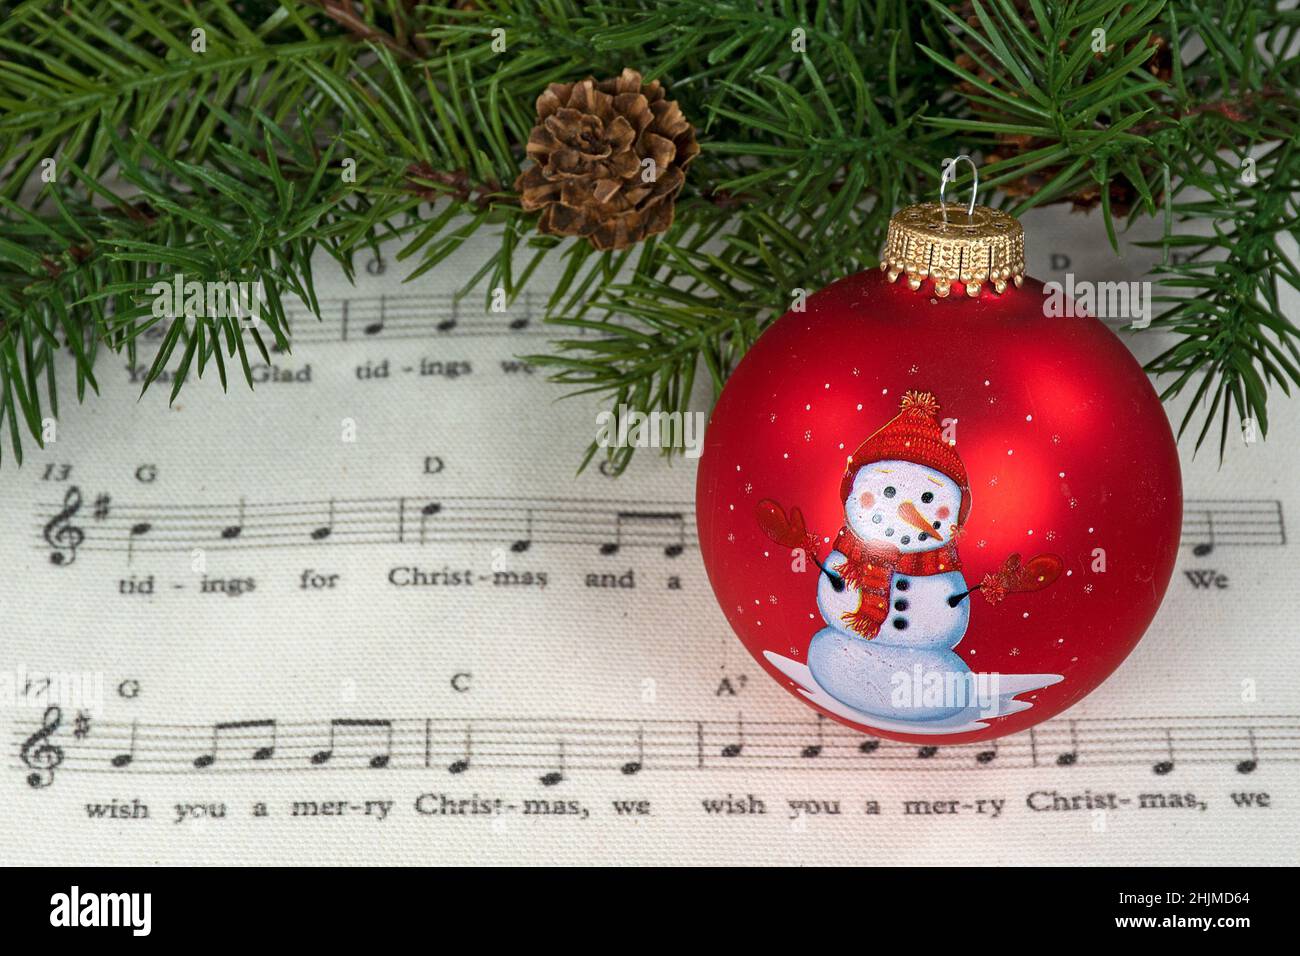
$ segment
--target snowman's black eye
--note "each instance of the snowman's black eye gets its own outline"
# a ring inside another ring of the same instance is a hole
[[[896,493],[896,489],[892,486],[886,486],[883,491],[885,497],[890,498],[894,497]]]
[[[921,501],[928,504],[933,501],[934,497],[933,493],[927,491],[921,495]]]

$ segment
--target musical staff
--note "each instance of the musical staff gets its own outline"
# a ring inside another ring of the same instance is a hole
[[[1217,548],[1225,546],[1284,546],[1287,542],[1281,500],[1240,500],[1188,499],[1184,504],[1181,547],[1190,548],[1195,556],[1201,557],[1209,555]]]
[[[91,522],[77,523],[83,492],[70,486],[61,501],[40,501],[33,527],[34,546],[48,552],[52,566],[70,566],[80,552],[123,552],[131,561],[140,553],[213,549],[244,549],[346,544],[406,544],[477,543],[498,544],[517,554],[528,552],[534,544],[588,546],[598,555],[614,558],[626,549],[654,549],[673,559],[695,545],[695,514],[690,503],[646,502],[573,498],[445,497],[433,500],[410,496],[270,502],[237,501],[167,505],[108,504],[108,495],[98,496]],[[1287,538],[1280,500],[1215,501],[1190,499],[1185,504],[1182,545],[1202,557],[1221,547],[1285,546]]]
[[[289,327],[289,339],[292,346],[334,344],[362,341],[395,341],[446,337],[467,338],[517,337],[555,337],[562,331],[543,324],[545,298],[524,290],[504,312],[494,312],[461,303],[453,294],[350,296],[319,299],[320,320],[299,300],[286,300],[285,314]],[[161,342],[166,332],[166,324],[158,323],[141,333],[142,342]],[[590,335],[585,329],[565,328],[561,333],[566,337]]]
[[[870,738],[826,720],[762,721],[511,718],[476,718],[471,725],[454,718],[338,718],[320,721],[237,720],[207,725],[96,721],[95,732],[80,739],[60,739],[61,713],[51,706],[37,724],[13,728],[15,768],[27,774],[30,787],[43,788],[59,773],[234,774],[336,770],[443,770],[450,775],[470,777],[485,771],[524,771],[543,787],[561,787],[574,773],[601,771],[631,776],[660,771],[741,769],[745,770],[954,771],[987,772],[998,766],[1070,775],[1087,768],[1132,767],[1157,776],[1176,776],[1195,766],[1215,767],[1239,774],[1257,773],[1271,764],[1300,763],[1300,715],[1252,717],[1107,718],[1047,721],[1026,732],[986,743],[936,748]],[[1036,751],[1073,755],[1074,760],[1038,760]]]
[[[71,523],[82,501],[80,488],[70,487],[62,503],[43,502],[35,526],[35,546],[48,552],[54,567],[70,566],[79,552],[120,552],[132,563],[141,553],[187,551],[196,548],[220,550],[374,544],[430,544],[469,543],[498,544],[519,555],[535,545],[588,546],[593,554],[611,557],[627,549],[653,549],[672,559],[695,545],[695,524],[691,506],[679,503],[641,503],[638,511],[629,510],[626,502],[616,500],[544,498],[445,497],[435,501],[406,497],[387,497],[274,502],[257,502],[242,498],[230,503],[142,505],[116,501],[110,515],[82,527]]]

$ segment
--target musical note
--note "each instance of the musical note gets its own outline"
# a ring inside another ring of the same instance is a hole
[[[151,522],[137,522],[131,526],[128,536],[128,545],[127,549],[128,565],[133,557],[134,543],[137,537],[141,537],[149,533],[152,528]]]
[[[684,514],[679,512],[660,512],[620,511],[615,514],[615,533],[614,540],[601,543],[599,553],[607,557],[619,553],[624,545],[625,536],[630,543],[663,543],[664,553],[666,557],[676,557],[683,552],[686,539]]]
[[[65,494],[62,509],[58,512],[43,526],[43,539],[51,547],[50,562],[57,566],[68,566],[75,562],[77,548],[84,542],[85,534],[81,527],[73,523],[71,519],[77,514],[82,504],[81,494],[77,486],[70,486]]]
[[[51,736],[60,728],[63,714],[58,706],[51,705],[45,710],[40,728],[25,740],[20,750],[20,758],[23,764],[31,770],[26,779],[30,787],[40,789],[50,786],[54,778],[54,772],[64,760],[64,752],[61,747],[50,741]]]
[[[1070,766],[1076,764],[1078,759],[1078,744],[1076,722],[1072,719],[1069,724],[1071,743],[1071,750],[1059,754],[1056,758],[1056,764],[1060,766]]]
[[[638,773],[643,769],[644,765],[645,744],[644,737],[644,727],[642,726],[637,729],[637,759],[623,764],[620,769],[621,773],[625,775],[634,775]]]
[[[805,745],[800,752],[802,758],[816,758],[822,754],[824,743],[824,716],[817,713],[816,718],[817,742],[814,744]]]
[[[420,515],[420,542],[422,545],[426,543],[426,536],[427,526],[429,518],[436,516],[441,513],[442,507],[440,502],[433,501],[427,503],[421,508]]]
[[[510,547],[511,551],[515,553],[523,553],[531,549],[532,541],[533,513],[532,509],[528,509],[525,514],[525,532],[523,536],[512,543]]]
[[[986,749],[978,752],[975,759],[980,765],[987,765],[991,764],[997,759],[999,751],[998,745],[995,740],[990,749]]]
[[[436,324],[435,329],[440,334],[446,334],[453,331],[457,328],[459,321],[459,300],[454,296],[449,300],[448,316]]]
[[[1153,765],[1152,770],[1158,775],[1167,775],[1174,769],[1175,763],[1175,757],[1172,736],[1171,732],[1167,731],[1165,733],[1167,752],[1168,756],[1166,760],[1159,761]]]
[[[558,754],[557,769],[546,773],[542,775],[538,778],[541,784],[548,787],[556,785],[564,780],[565,758],[565,745],[563,741],[559,741],[557,745],[558,749]]]
[[[864,754],[871,754],[878,750],[881,744],[881,740],[876,738],[869,738],[862,741],[859,746],[859,751]]]
[[[363,333],[370,338],[384,331],[387,319],[387,303],[386,296],[380,294],[379,301],[379,315],[378,319],[369,323],[363,328]]]
[[[383,749],[376,751],[369,747],[364,749],[363,753],[370,753],[367,763],[372,769],[381,769],[387,767],[391,761],[393,738],[393,728],[392,721],[388,719],[367,719],[338,718],[331,720],[329,728],[329,744],[325,749],[315,752],[309,759],[314,766],[329,763],[335,756],[339,729],[366,731],[361,736],[364,742],[373,743],[373,735],[370,731],[377,730],[385,731],[386,741]]]
[[[467,771],[470,767],[473,747],[472,742],[472,728],[467,725],[465,736],[464,753],[462,757],[452,762],[448,767],[448,771],[453,774],[459,774]]]
[[[937,746],[928,745],[919,747],[917,757],[921,759],[927,759],[931,758],[937,754],[939,748]]]
[[[743,751],[745,734],[743,720],[743,716],[738,716],[737,723],[737,740],[722,747],[720,752],[722,757],[733,758],[740,756]]]
[[[129,749],[125,752],[117,754],[111,758],[110,763],[112,767],[120,769],[128,767],[134,762],[137,745],[138,722],[133,722],[131,730],[130,744]]]
[[[513,318],[509,323],[508,327],[510,331],[515,332],[520,331],[528,327],[530,323],[531,311],[529,303],[530,292],[524,290],[523,297],[524,315]]]
[[[194,759],[193,764],[196,769],[203,769],[213,765],[217,760],[220,749],[222,735],[241,730],[269,731],[269,744],[265,741],[263,733],[256,734],[255,743],[262,744],[252,750],[251,758],[256,761],[268,760],[274,755],[277,732],[277,721],[273,719],[260,720],[223,722],[214,724],[212,731],[212,745],[210,750]]]
[[[1246,774],[1251,773],[1258,767],[1258,754],[1254,731],[1248,728],[1247,732],[1251,758],[1240,761],[1235,768],[1238,773]]]
[[[221,537],[226,540],[236,539],[243,533],[245,521],[245,509],[246,505],[245,500],[241,497],[239,507],[239,517],[237,522],[223,528],[221,532]]]
[[[327,539],[333,532],[335,520],[335,501],[331,499],[328,506],[328,523],[318,527],[311,531],[310,536],[312,540],[319,541]]]
[[[1214,518],[1213,513],[1208,510],[1205,512],[1207,540],[1196,543],[1193,547],[1193,555],[1200,557],[1207,556],[1213,552],[1215,545],[1215,537]]]

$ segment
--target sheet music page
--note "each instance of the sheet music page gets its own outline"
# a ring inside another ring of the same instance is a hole
[[[713,599],[695,546],[694,462],[641,452],[625,477],[575,470],[603,405],[595,398],[570,399],[518,356],[547,348],[539,307],[546,279],[505,313],[483,313],[481,294],[455,305],[450,292],[477,268],[484,247],[471,242],[459,259],[408,285],[394,260],[366,263],[354,288],[324,262],[318,274],[324,321],[297,316],[292,351],[259,368],[256,395],[235,380],[224,395],[214,373],[188,385],[169,408],[166,381],[139,399],[142,370],[108,353],[97,368],[102,394],[81,406],[65,391],[55,441],[0,472],[0,688],[4,746],[0,858],[5,864],[202,863],[848,863],[1262,864],[1292,862],[1300,837],[1300,650],[1293,522],[1300,513],[1300,406],[1276,393],[1268,442],[1233,445],[1221,469],[1214,448],[1183,452],[1186,510],[1180,562],[1155,625],[1115,675],[1075,708],[1027,733],[984,744],[936,749],[872,740],[818,717],[762,673],[731,633]],[[1029,272],[1047,280],[1068,269],[1088,279],[1141,278],[1153,253],[1111,254],[1098,221],[1053,210],[1024,217],[1035,248]],[[1160,334],[1126,339],[1141,359],[1164,347]]]

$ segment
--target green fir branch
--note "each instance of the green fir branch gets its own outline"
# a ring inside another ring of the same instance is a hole
[[[1161,0],[880,0],[870,4],[797,0],[480,0],[463,6],[395,0],[25,0],[0,21],[0,412],[14,457],[58,410],[57,370],[69,369],[78,401],[97,389],[95,366],[103,348],[124,354],[134,366],[144,345],[154,349],[144,387],[166,378],[172,397],[203,372],[251,381],[250,363],[293,345],[291,295],[315,308],[311,256],[324,250],[351,278],[355,254],[391,242],[413,278],[440,267],[473,237],[493,236],[493,248],[458,293],[517,296],[551,263],[547,318],[558,338],[539,361],[564,388],[637,411],[686,411],[697,382],[716,393],[752,342],[796,294],[874,264],[892,210],[931,193],[943,157],[979,150],[993,202],[1022,209],[1053,202],[1097,202],[1110,243],[1143,216],[1163,222],[1168,308],[1154,324],[1176,339],[1150,366],[1170,399],[1191,389],[1183,430],[1196,430],[1198,447],[1218,425],[1220,455],[1240,418],[1267,430],[1269,392],[1300,384],[1296,325],[1281,309],[1285,287],[1300,289],[1300,272],[1280,237],[1296,235],[1298,14],[1281,2]],[[583,241],[540,235],[514,192],[539,95],[549,83],[616,75],[626,66],[663,81],[697,129],[702,152],[689,171],[672,230],[621,252],[597,252]],[[263,279],[270,302],[254,330],[230,316],[173,320],[152,315],[150,290],[180,273],[199,280]],[[628,465],[631,449],[606,450],[615,471]],[[1242,182],[1245,158],[1255,159],[1256,182]]]

